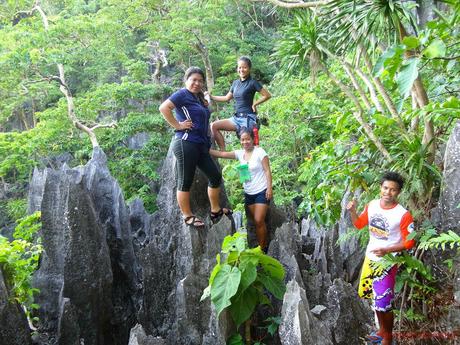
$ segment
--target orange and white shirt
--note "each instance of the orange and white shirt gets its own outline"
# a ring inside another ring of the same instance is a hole
[[[409,211],[399,204],[394,205],[390,208],[383,208],[380,204],[380,198],[370,202],[365,208],[354,224],[356,228],[361,229],[369,224],[369,229],[370,239],[366,251],[366,255],[370,260],[377,261],[382,259],[370,251],[378,248],[387,247],[397,244],[403,241],[406,249],[412,248],[415,244],[415,240],[407,240],[407,237],[414,229],[413,219]]]

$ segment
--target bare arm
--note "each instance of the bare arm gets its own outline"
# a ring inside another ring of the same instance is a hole
[[[173,103],[168,99],[167,99],[160,105],[159,110],[162,114],[165,119],[174,129],[179,130],[184,130],[191,129],[193,125],[191,120],[186,120],[182,122],[178,122],[174,116],[172,111],[175,107],[174,103]]]
[[[234,159],[236,158],[235,153],[232,151],[222,151],[211,149],[210,148],[209,152],[211,156],[219,158]]]
[[[258,100],[253,103],[252,108],[254,112],[257,112],[257,106],[271,98],[271,94],[264,88],[263,87],[260,91],[261,96]]]
[[[381,257],[389,253],[396,252],[400,252],[406,249],[404,240],[400,241],[400,242],[390,246],[386,247],[377,248],[371,251],[373,252],[373,253],[379,257]]]
[[[227,102],[233,99],[233,94],[230,92],[229,92],[224,96],[216,96],[209,94],[210,98],[215,101],[220,102]]]
[[[273,195],[272,186],[272,177],[270,165],[268,156],[265,156],[262,161],[262,164],[263,168],[267,181],[267,186],[266,197],[268,200],[272,199]]]
[[[357,202],[356,200],[352,200],[347,204],[346,209],[349,211],[352,223],[355,224],[358,218],[358,215],[356,210]]]

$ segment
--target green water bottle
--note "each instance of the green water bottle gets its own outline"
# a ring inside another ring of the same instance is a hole
[[[239,174],[239,179],[241,183],[243,183],[249,181],[251,178],[248,166],[248,164],[241,164],[237,167]]]

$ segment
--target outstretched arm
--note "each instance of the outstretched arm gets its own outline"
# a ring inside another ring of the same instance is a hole
[[[221,151],[213,149],[210,149],[209,152],[211,156],[219,158],[234,159],[237,157],[233,151]]]
[[[219,102],[227,102],[233,99],[233,94],[230,92],[228,92],[227,95],[223,96],[219,96],[211,95],[209,92],[208,94],[211,100],[213,100]]]
[[[271,94],[264,88],[263,87],[260,91],[261,96],[258,100],[253,103],[252,108],[255,113],[257,113],[257,106],[271,98]]]
[[[266,197],[269,201],[273,196],[272,185],[272,177],[270,165],[268,156],[265,156],[262,161],[262,164],[263,168],[267,181],[267,186]]]

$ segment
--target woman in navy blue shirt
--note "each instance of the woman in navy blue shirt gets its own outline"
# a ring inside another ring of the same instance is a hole
[[[211,128],[213,136],[221,151],[225,151],[225,143],[224,138],[220,130],[233,131],[239,133],[242,127],[246,127],[251,131],[257,120],[257,106],[270,98],[271,94],[257,81],[251,78],[250,72],[252,64],[249,58],[244,56],[239,58],[238,63],[237,71],[239,75],[239,79],[234,81],[227,95],[223,96],[218,96],[210,95],[210,99],[220,102],[226,102],[235,99],[235,112],[233,117],[229,119],[219,120],[212,123]],[[257,91],[263,96],[254,102],[254,97]]]
[[[205,76],[203,71],[197,67],[190,67],[185,73],[185,87],[175,92],[165,101],[161,105],[159,109],[165,119],[175,130],[175,138],[173,144],[173,151],[176,157],[177,199],[184,221],[188,225],[196,227],[203,227],[204,223],[192,213],[190,205],[190,190],[193,180],[196,167],[200,168],[209,180],[208,187],[208,194],[211,206],[211,219],[214,223],[224,214],[231,214],[230,209],[222,209],[219,204],[220,185],[222,177],[216,165],[209,154],[210,140],[208,133],[210,112],[202,90],[204,85]],[[172,114],[175,109],[175,116]]]

